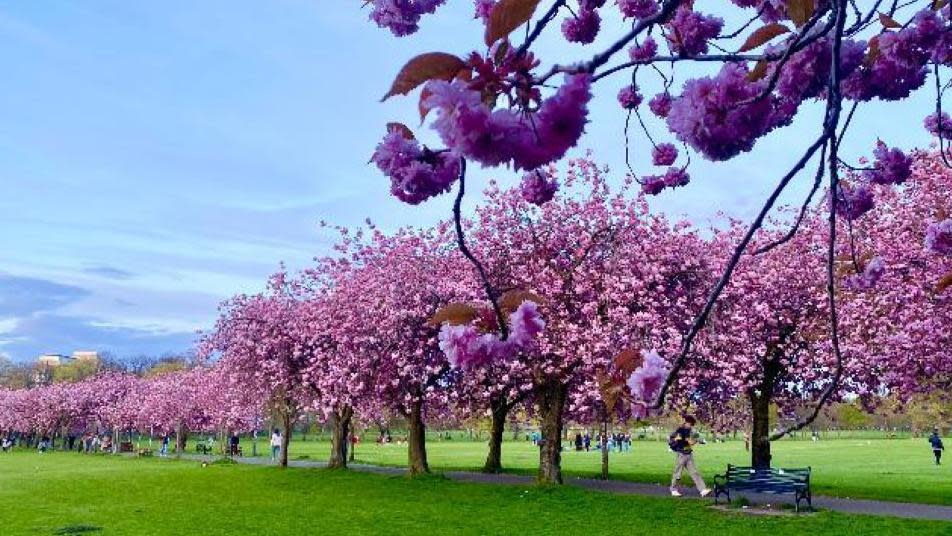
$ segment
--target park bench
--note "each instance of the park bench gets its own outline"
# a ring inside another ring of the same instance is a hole
[[[125,442],[120,442],[119,447],[119,453],[130,453],[134,451],[133,443],[129,441],[123,441]]]
[[[725,473],[714,477],[714,493],[716,505],[720,495],[724,495],[730,503],[732,491],[745,491],[759,493],[775,494],[794,493],[796,511],[800,512],[800,502],[805,501],[812,510],[812,496],[810,488],[811,467],[786,469],[774,468],[757,469],[747,466],[735,466],[729,464]]]
[[[149,457],[153,456],[153,450],[148,448],[139,448],[136,453],[137,453],[137,456],[142,457]]]
[[[198,443],[196,446],[196,452],[200,454],[207,455],[211,455],[213,448],[206,444],[202,443]]]

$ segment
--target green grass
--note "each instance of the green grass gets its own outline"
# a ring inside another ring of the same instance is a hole
[[[203,468],[198,462],[85,455],[56,452],[43,455],[23,451],[0,456],[0,533],[6,536],[44,534],[126,535],[358,534],[693,534],[769,534],[773,536],[816,533],[845,534],[952,534],[950,523],[853,516],[829,512],[797,516],[755,516],[735,511],[715,510],[701,501],[614,495],[570,487],[538,488],[457,483],[436,477],[412,479],[351,472],[234,465],[210,465]]]
[[[947,465],[935,466],[928,443],[923,438],[883,439],[825,439],[817,442],[781,439],[773,444],[774,465],[778,467],[813,467],[813,493],[845,497],[952,505],[952,454]],[[673,459],[664,441],[635,441],[631,452],[610,454],[611,478],[662,484],[669,482]],[[441,441],[431,436],[427,445],[430,466],[434,471],[451,470],[479,470],[485,461],[486,443],[458,439]],[[739,440],[697,446],[695,455],[698,465],[706,480],[723,471],[728,463],[747,466],[750,457]],[[533,474],[538,466],[538,450],[527,441],[505,441],[503,448],[503,465],[507,472]],[[366,463],[391,466],[405,466],[407,462],[406,446],[394,444],[382,445],[370,442],[358,445],[357,460]],[[563,470],[568,476],[595,476],[600,470],[600,453],[566,450],[563,456]],[[325,460],[330,449],[328,442],[294,440],[289,449],[291,459],[305,455],[311,460]],[[243,441],[244,452],[251,453],[250,441]],[[259,452],[264,453],[268,445],[259,441]]]

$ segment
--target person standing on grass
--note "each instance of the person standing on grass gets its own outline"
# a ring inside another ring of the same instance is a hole
[[[160,456],[167,456],[168,452],[168,448],[170,440],[170,437],[168,433],[165,433],[162,439],[160,451]]]
[[[693,457],[693,446],[695,442],[693,435],[693,427],[696,423],[696,419],[690,415],[685,415],[681,426],[669,435],[669,448],[676,453],[676,460],[671,482],[670,491],[671,495],[677,497],[682,495],[678,488],[683,470],[687,470],[694,482],[701,496],[705,497],[711,493],[711,489],[707,487],[703,479],[697,470]]]
[[[939,435],[939,431],[938,427],[935,427],[932,434],[929,436],[928,440],[931,445],[935,459],[935,464],[940,466],[941,462],[942,451],[944,450],[944,445]]]
[[[270,442],[271,448],[271,460],[274,461],[278,460],[281,448],[282,437],[280,431],[274,427]]]
[[[239,453],[240,444],[240,440],[239,436],[237,432],[233,432],[230,438],[230,443],[229,454],[232,456],[237,456]]]

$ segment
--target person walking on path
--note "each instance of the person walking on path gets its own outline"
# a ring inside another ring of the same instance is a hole
[[[669,435],[669,448],[676,453],[676,459],[671,481],[670,492],[672,496],[678,497],[682,495],[679,489],[682,472],[686,469],[693,480],[701,496],[705,497],[711,493],[711,489],[707,487],[703,479],[697,470],[693,457],[693,446],[696,442],[693,438],[693,427],[696,423],[696,419],[690,415],[685,415],[681,426]]]
[[[282,439],[281,434],[277,428],[274,427],[270,442],[271,448],[271,461],[277,461],[281,450],[281,445]]]
[[[931,445],[935,459],[935,464],[940,466],[941,462],[941,457],[944,450],[944,445],[940,436],[938,427],[933,429],[933,433],[929,436],[928,440]]]

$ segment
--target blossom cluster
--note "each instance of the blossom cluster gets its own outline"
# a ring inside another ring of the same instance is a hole
[[[494,362],[506,361],[515,357],[517,353],[530,347],[534,339],[546,327],[536,303],[526,300],[510,315],[509,322],[510,333],[508,338],[502,340],[497,333],[483,333],[472,323],[457,325],[444,323],[439,332],[440,347],[451,365],[458,368],[467,369],[484,366]]]
[[[419,22],[422,15],[434,13],[439,6],[444,4],[446,0],[371,0],[372,8],[369,18],[380,27],[389,29],[396,36],[405,36],[416,32],[419,28]]]
[[[643,363],[632,372],[627,382],[632,397],[633,415],[640,418],[647,416],[647,410],[654,402],[668,376],[669,368],[667,363],[656,350],[643,352]]]
[[[563,85],[554,94],[542,102],[537,111],[526,114],[505,108],[492,110],[483,100],[481,94],[462,81],[431,81],[425,86],[428,93],[425,104],[439,113],[433,124],[446,146],[463,156],[487,166],[510,164],[516,169],[531,170],[559,159],[576,144],[583,132],[587,119],[591,78],[587,75],[566,75]]]
[[[389,132],[377,147],[372,159],[379,169],[391,179],[391,193],[400,200],[410,204],[418,204],[431,197],[447,192],[459,176],[460,164],[458,156],[451,151],[435,152],[420,147],[416,139],[409,139],[401,132]]]

